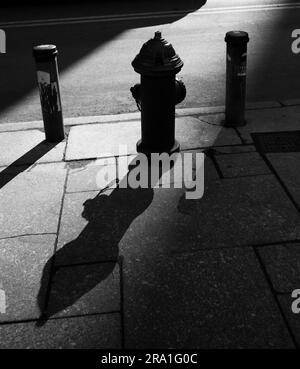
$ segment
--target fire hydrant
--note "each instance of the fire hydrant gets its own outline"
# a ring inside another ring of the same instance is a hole
[[[137,151],[145,154],[166,152],[170,154],[180,150],[180,144],[175,140],[175,105],[183,101],[186,95],[186,88],[182,81],[176,79],[176,75],[181,69],[184,63],[176,53],[172,45],[162,38],[161,32],[157,31],[154,37],[144,44],[132,63],[134,70],[141,75],[141,83],[131,88],[132,94],[136,101],[138,106],[141,111],[141,138],[137,143]]]

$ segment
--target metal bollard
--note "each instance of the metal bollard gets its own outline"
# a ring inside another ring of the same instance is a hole
[[[62,109],[59,85],[57,61],[57,49],[55,45],[38,45],[33,48],[33,55],[36,61],[37,79],[40,95],[46,140],[50,142],[57,142],[62,141],[65,137],[64,131]]]
[[[227,43],[226,68],[226,89],[225,126],[230,127],[242,126],[246,124],[245,117],[246,86],[246,74],[247,52],[247,44],[249,40],[248,33],[243,31],[231,31],[226,33],[225,42]]]

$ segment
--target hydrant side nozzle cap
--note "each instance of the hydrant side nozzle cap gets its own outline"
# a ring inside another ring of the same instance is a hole
[[[38,45],[33,47],[33,52],[32,50],[33,56],[37,59],[50,59],[56,56],[58,52],[56,46],[56,45],[47,44],[45,45]]]
[[[232,44],[240,45],[241,44],[248,43],[249,41],[249,36],[247,32],[243,31],[229,31],[228,33],[227,31],[225,38],[225,42]]]
[[[160,31],[156,31],[153,38],[144,43],[139,53],[135,58],[132,63],[132,65],[136,72],[141,74],[148,73],[154,73],[173,72],[177,73],[182,67],[183,63],[179,56],[176,53],[172,45],[167,41],[163,39]]]

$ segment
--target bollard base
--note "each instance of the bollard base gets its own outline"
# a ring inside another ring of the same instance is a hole
[[[225,119],[223,125],[223,126],[228,128],[241,127],[246,125],[247,123],[247,121],[246,120],[240,121],[229,120]]]
[[[180,145],[178,141],[176,140],[174,140],[174,142],[173,146],[169,149],[161,149],[146,147],[147,146],[143,145],[142,140],[139,140],[137,143],[136,147],[138,153],[142,153],[148,156],[149,155],[151,155],[151,153],[166,153],[170,155],[173,153],[181,151],[180,150]]]

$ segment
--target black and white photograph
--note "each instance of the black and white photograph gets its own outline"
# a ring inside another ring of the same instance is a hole
[[[189,365],[201,367],[204,352],[211,352],[211,361],[218,358],[218,351],[250,351],[297,350],[300,346],[300,0],[281,0],[2,0],[0,8],[0,350],[28,350],[34,353],[40,350],[72,349],[97,353],[90,368],[117,365],[128,367],[139,365]]]

